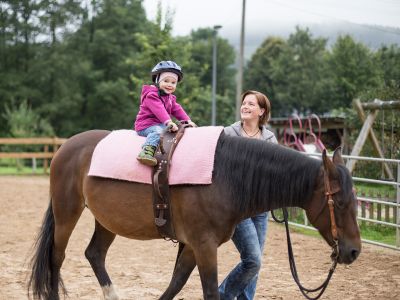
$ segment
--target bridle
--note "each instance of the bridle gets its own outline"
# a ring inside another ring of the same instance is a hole
[[[331,258],[332,262],[329,272],[326,279],[319,287],[312,289],[305,288],[300,282],[295,263],[291,242],[288,221],[288,213],[286,207],[282,208],[283,212],[283,220],[277,219],[272,210],[271,213],[273,218],[276,222],[281,223],[285,223],[286,232],[288,248],[288,254],[290,269],[294,280],[298,286],[301,292],[307,299],[314,300],[319,299],[322,295],[327,287],[332,276],[335,270],[337,265],[337,261],[339,254],[339,250],[337,228],[335,219],[334,208],[334,204],[333,195],[341,190],[338,188],[332,191],[328,175],[326,169],[324,172],[324,193],[329,209],[331,225],[331,232],[333,241]],[[311,297],[307,294],[314,293],[319,292],[315,297]]]
[[[324,181],[325,193],[325,197],[327,200],[328,205],[329,209],[331,225],[331,231],[333,242],[334,244],[330,247],[332,247],[333,251],[332,255],[336,256],[336,259],[339,255],[338,238],[337,228],[336,224],[334,210],[334,204],[333,195],[341,190],[338,187],[336,190],[332,191],[330,184],[328,175],[326,171],[324,171]]]

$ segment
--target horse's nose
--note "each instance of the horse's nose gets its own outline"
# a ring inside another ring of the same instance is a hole
[[[351,256],[352,262],[356,260],[360,253],[361,252],[357,249],[352,249],[351,252]]]

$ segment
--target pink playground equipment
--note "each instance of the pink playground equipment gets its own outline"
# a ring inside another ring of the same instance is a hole
[[[292,114],[288,119],[287,125],[285,127],[283,133],[283,144],[288,147],[292,148],[298,151],[309,153],[322,153],[323,150],[326,149],[321,139],[321,123],[319,117],[315,114],[309,115],[305,121],[304,128],[300,117],[296,114]],[[314,130],[314,126],[318,126],[316,128],[317,131]]]

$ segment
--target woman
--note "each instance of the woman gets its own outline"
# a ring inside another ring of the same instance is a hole
[[[234,299],[241,300],[254,298],[258,276],[261,265],[262,255],[266,236],[268,217],[268,213],[266,212],[244,220],[236,226],[232,239],[240,254],[241,262],[232,270],[219,287],[220,299]],[[225,134],[263,140],[273,143],[277,143],[277,140],[272,132],[265,128],[270,116],[270,103],[267,97],[262,93],[255,91],[246,91],[242,96],[242,102],[240,112],[241,116],[241,120],[225,128]]]

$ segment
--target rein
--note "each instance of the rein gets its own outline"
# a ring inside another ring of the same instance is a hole
[[[307,299],[314,300],[319,299],[322,295],[327,287],[337,265],[337,260],[339,253],[337,230],[335,219],[334,210],[334,201],[332,195],[338,191],[332,192],[330,185],[328,176],[326,171],[324,174],[324,179],[325,195],[329,207],[331,224],[331,231],[333,239],[334,245],[332,245],[332,252],[331,256],[332,264],[326,279],[319,287],[313,289],[305,288],[301,283],[298,275],[291,243],[288,220],[288,212],[286,207],[282,208],[283,214],[283,219],[281,220],[277,219],[272,210],[271,213],[273,218],[276,222],[281,223],[285,223],[286,234],[287,238],[288,251],[288,255],[291,273],[294,280],[298,286],[301,292]],[[314,293],[319,292],[316,297],[312,297],[307,294],[310,293]]]

